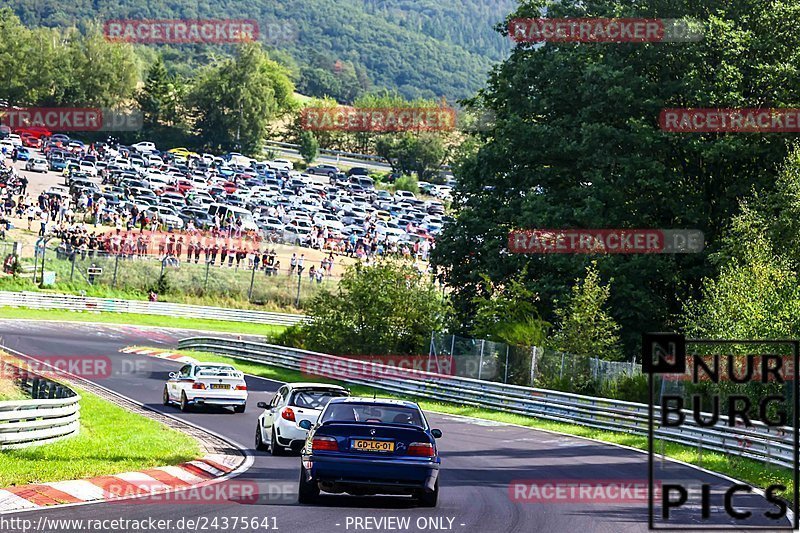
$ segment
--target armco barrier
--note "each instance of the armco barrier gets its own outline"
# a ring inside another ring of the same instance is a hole
[[[646,436],[648,425],[648,405],[504,384],[459,377],[437,375],[421,372],[399,377],[397,370],[375,363],[366,363],[374,368],[368,379],[342,378],[346,382],[375,387],[398,394],[488,408],[495,410],[595,428]],[[705,450],[729,453],[761,462],[791,468],[793,463],[793,427],[771,428],[755,421],[752,428],[719,426],[712,428],[703,428],[695,424],[690,411],[685,411],[686,421],[680,428],[654,426],[656,438]],[[263,363],[295,370],[303,370],[303,361],[312,358],[318,366],[328,361],[332,366],[353,360],[325,354],[266,344],[209,337],[192,337],[180,341],[179,348],[224,354],[238,359]],[[654,412],[657,421],[661,415],[657,407]]]
[[[110,299],[62,294],[53,294],[33,292],[12,292],[0,291],[0,306],[21,307],[37,309],[61,309],[75,311],[96,311],[120,313],[128,313],[217,320],[288,326],[296,324],[305,320],[306,316],[259,311],[200,306],[176,303]]]
[[[60,384],[6,361],[2,361],[2,375],[16,377],[16,381],[21,388],[31,395],[32,399],[16,401],[0,401],[0,449],[8,449],[21,448],[44,444],[77,435],[80,428],[80,396],[67,386]]]

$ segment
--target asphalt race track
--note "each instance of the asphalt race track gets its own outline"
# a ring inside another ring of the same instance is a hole
[[[300,506],[295,502],[300,460],[294,456],[275,457],[252,450],[259,401],[267,401],[280,384],[248,376],[249,397],[247,413],[237,415],[224,409],[183,414],[175,407],[161,406],[161,394],[168,374],[181,364],[117,351],[133,344],[174,348],[178,339],[190,333],[158,328],[0,320],[0,337],[4,346],[35,357],[60,356],[108,356],[114,369],[110,376],[96,378],[99,384],[138,401],[155,410],[185,419],[238,443],[255,456],[252,468],[237,478],[222,483],[258,484],[258,501],[148,502],[133,500],[37,510],[8,516],[55,519],[171,519],[173,524],[184,518],[184,528],[174,526],[169,531],[188,531],[185,520],[198,519],[194,530],[232,530],[233,517],[267,519],[260,524],[286,532],[407,531],[517,532],[601,532],[616,533],[648,530],[647,498],[631,502],[566,501],[551,497],[543,502],[517,501],[510,485],[518,480],[541,483],[565,481],[588,483],[614,480],[647,486],[647,455],[630,450],[535,430],[429,413],[430,423],[444,432],[439,444],[442,457],[441,491],[437,509],[417,508],[410,499],[402,497],[361,497],[325,495],[314,506]],[[705,482],[712,485],[710,521],[701,522],[698,493],[671,518],[670,524],[706,528],[738,525],[723,512],[722,491],[731,483],[693,468],[666,462],[662,475],[695,487]],[[735,497],[736,509],[754,511],[749,525],[775,525],[760,516],[766,510],[775,510],[761,496],[740,494]],[[271,529],[246,527],[247,531]],[[229,518],[225,528],[222,517]]]

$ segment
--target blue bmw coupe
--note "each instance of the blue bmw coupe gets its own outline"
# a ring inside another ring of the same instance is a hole
[[[331,399],[315,425],[305,420],[309,433],[301,455],[301,468],[299,488],[299,503],[313,503],[322,491],[329,493],[347,493],[353,495],[396,494],[413,496],[423,507],[437,506],[439,487],[438,479],[440,461],[435,440],[443,435],[440,430],[430,428],[422,410],[416,403],[397,400],[350,397]]]

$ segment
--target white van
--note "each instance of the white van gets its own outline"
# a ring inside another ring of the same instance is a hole
[[[242,221],[242,229],[246,231],[258,231],[259,229],[251,212],[245,209],[218,203],[212,203],[208,208],[208,214],[212,217],[219,215],[220,220],[224,222],[230,215]]]

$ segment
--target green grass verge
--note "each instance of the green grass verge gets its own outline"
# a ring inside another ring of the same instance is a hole
[[[156,421],[128,411],[90,393],[76,388],[81,396],[81,428],[78,436],[38,447],[0,452],[0,487],[63,480],[77,479],[176,464],[195,459],[201,455],[200,447],[194,439],[176,430],[171,429]]]
[[[0,318],[13,319],[12,318],[63,321],[73,321],[151,326],[216,331],[221,332],[268,336],[275,335],[283,331],[287,327],[276,325],[266,325],[203,319],[168,317],[164,316],[121,313],[85,312],[62,310],[43,310],[22,308],[0,307]]]
[[[763,488],[777,483],[787,487],[784,497],[790,501],[794,485],[791,469],[768,465],[751,460],[705,450],[701,455],[692,447],[656,440],[656,450],[662,450],[666,456],[747,482],[754,486]],[[422,398],[413,398],[424,410],[501,422],[593,439],[643,450],[648,450],[647,438],[643,436],[607,431],[482,408],[435,401]],[[229,357],[204,352],[184,351],[183,353],[201,361],[229,363],[248,374],[284,382],[308,381],[308,377],[297,371],[234,359]],[[400,397],[374,388],[349,384],[331,379],[314,378],[314,381],[344,385],[351,389],[354,395],[372,396],[374,392],[383,397]]]

